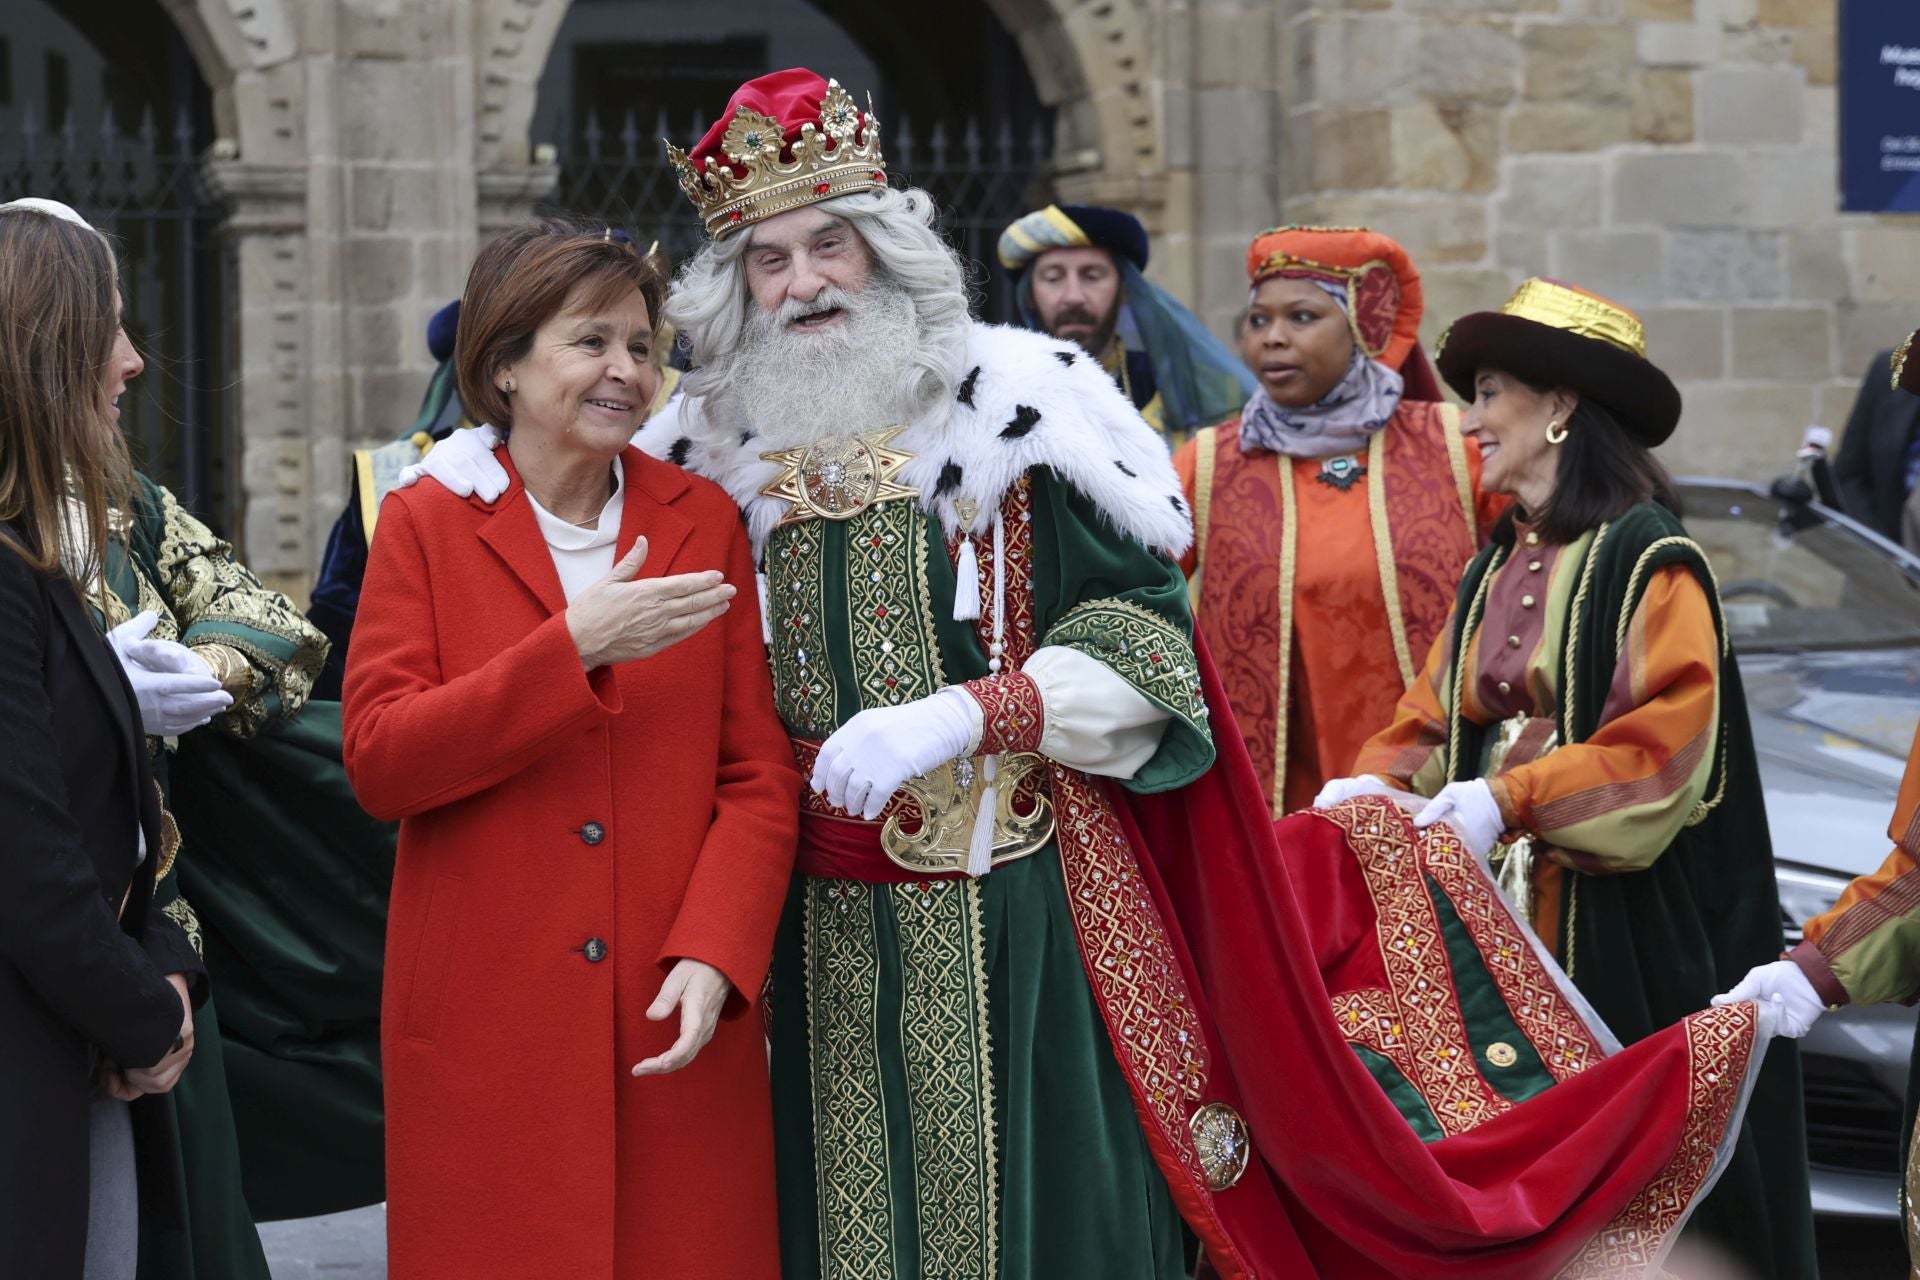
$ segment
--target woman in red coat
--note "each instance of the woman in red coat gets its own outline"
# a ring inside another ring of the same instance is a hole
[[[513,482],[492,504],[426,484],[389,495],[373,542],[345,685],[345,764],[367,811],[402,823],[390,912],[382,1022],[387,1118],[390,1275],[412,1277],[772,1277],[778,1274],[767,1063],[757,999],[791,870],[800,779],[772,704],[747,541],[735,506],[720,488],[627,446],[655,391],[647,357],[664,283],[649,261],[601,231],[550,223],[513,230],[482,252],[467,282],[457,356],[462,402],[509,432],[499,454]]]

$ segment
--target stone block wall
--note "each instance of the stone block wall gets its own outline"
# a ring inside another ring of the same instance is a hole
[[[1225,335],[1245,301],[1244,250],[1253,233],[1281,221],[1368,223],[1406,242],[1427,279],[1429,344],[1451,317],[1499,304],[1527,274],[1557,275],[1619,299],[1644,314],[1655,357],[1681,381],[1690,412],[1668,455],[1672,467],[1764,478],[1781,470],[1806,423],[1841,424],[1869,357],[1920,322],[1920,220],[1837,214],[1835,0],[980,0],[1016,37],[1042,99],[1056,108],[1059,197],[1135,209],[1155,235],[1153,274]],[[304,594],[347,492],[350,449],[393,437],[410,422],[430,369],[422,332],[431,311],[456,294],[480,240],[523,215],[554,183],[553,161],[528,146],[534,91],[569,0],[164,0],[212,87],[220,140],[208,157],[208,179],[227,195],[238,285],[237,412],[247,508],[240,539],[248,562],[279,586]]]
[[[1689,408],[1682,429],[1664,453],[1672,469],[1764,479],[1785,469],[1804,426],[1817,422],[1840,428],[1870,357],[1920,322],[1920,218],[1844,216],[1837,211],[1835,0],[1293,0],[1276,32],[1284,143],[1278,158],[1287,221],[1370,224],[1398,236],[1417,257],[1427,285],[1429,343],[1455,315],[1496,305],[1527,274],[1552,275],[1612,297],[1644,315],[1653,358],[1680,381]]]

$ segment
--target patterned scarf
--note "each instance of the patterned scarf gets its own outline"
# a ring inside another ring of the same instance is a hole
[[[1356,343],[1348,369],[1339,383],[1316,403],[1301,410],[1278,405],[1263,386],[1258,386],[1241,413],[1240,447],[1244,453],[1262,449],[1291,458],[1327,458],[1357,452],[1367,446],[1373,434],[1382,429],[1395,413],[1405,389],[1401,373],[1365,355]],[[1346,310],[1345,290],[1316,280],[1318,284]]]

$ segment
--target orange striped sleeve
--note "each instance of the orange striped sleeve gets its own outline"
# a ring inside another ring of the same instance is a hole
[[[1595,873],[1644,869],[1666,849],[1703,798],[1715,764],[1718,723],[1719,638],[1706,592],[1687,567],[1674,565],[1654,574],[1629,624],[1598,729],[1584,742],[1566,745],[1504,774],[1506,807],[1517,825],[1542,837],[1579,870]]]
[[[1405,789],[1432,796],[1448,781],[1447,749],[1449,737],[1448,706],[1450,699],[1454,622],[1451,614],[1430,649],[1425,666],[1405,690],[1396,707],[1392,721],[1363,745],[1350,772],[1355,775],[1372,774]],[[1469,660],[1474,656],[1470,643]]]
[[[1914,1002],[1920,995],[1920,857],[1920,735],[1917,731],[1889,830],[1894,845],[1878,870],[1854,879],[1830,910],[1804,923],[1804,941],[1791,953],[1828,1003]]]

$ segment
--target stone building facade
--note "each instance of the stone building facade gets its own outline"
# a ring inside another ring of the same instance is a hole
[[[1430,340],[1447,317],[1499,303],[1522,276],[1544,272],[1602,291],[1644,312],[1655,357],[1682,381],[1690,413],[1668,457],[1673,468],[1763,477],[1779,471],[1807,422],[1840,423],[1869,356],[1920,321],[1920,221],[1837,214],[1835,0],[983,0],[1017,40],[1042,100],[1055,107],[1059,198],[1134,208],[1155,232],[1155,274],[1224,331],[1245,296],[1241,260],[1249,235],[1281,220],[1372,224],[1404,240],[1426,273]],[[349,448],[405,425],[428,373],[416,336],[433,308],[457,293],[481,238],[530,210],[556,178],[529,143],[536,88],[568,0],[159,0],[185,35],[212,90],[218,135],[206,172],[230,204],[240,306],[237,413],[244,456],[246,557],[284,586],[303,590],[347,491]],[[886,5],[820,3],[884,20]]]

